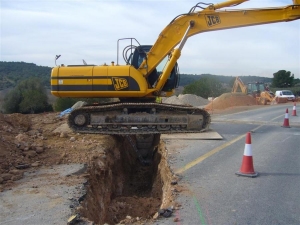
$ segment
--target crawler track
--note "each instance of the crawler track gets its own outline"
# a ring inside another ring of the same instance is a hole
[[[211,121],[209,113],[205,110],[191,106],[153,103],[112,103],[98,106],[86,106],[72,111],[68,119],[68,123],[71,129],[76,132],[81,133],[106,134],[109,135],[126,135],[149,134],[185,133],[194,133],[203,132],[207,130]]]

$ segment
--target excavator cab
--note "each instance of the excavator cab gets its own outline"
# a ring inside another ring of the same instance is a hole
[[[259,97],[262,92],[267,92],[272,96],[274,97],[274,93],[267,88],[265,84],[266,83],[258,82],[251,82],[253,83],[248,83],[247,88],[247,94],[252,95],[254,97]]]
[[[134,51],[130,56],[128,62],[131,65],[137,69],[139,68],[141,64],[146,58],[147,61],[147,54],[150,50],[153,47],[150,45],[141,45],[136,47]],[[162,90],[163,91],[170,91],[173,89],[178,87],[179,83],[179,72],[178,65],[176,62],[176,64],[172,70],[170,75],[167,81]],[[167,60],[168,60],[168,55],[149,75],[147,78],[148,84],[152,87],[154,87],[158,79],[162,72]]]
[[[252,82],[254,83],[248,83],[247,88],[247,94],[254,96],[252,97],[256,97],[260,96],[260,92],[265,90],[264,84],[262,83],[256,82]]]

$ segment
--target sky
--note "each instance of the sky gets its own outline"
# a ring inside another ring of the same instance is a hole
[[[117,50],[117,39],[131,37],[136,38],[143,45],[154,44],[159,34],[169,23],[173,18],[180,14],[186,13],[200,1],[184,0],[66,0],[0,0],[0,61],[9,61],[35,63],[36,65],[54,67],[56,54],[61,56],[56,63],[66,65],[83,64],[83,59],[89,64],[101,65],[105,63],[109,64],[113,61],[119,60],[119,64],[124,64],[122,53],[123,48],[130,43],[124,41],[120,42],[119,57]],[[300,78],[300,20],[285,22],[217,31],[201,33],[189,38],[181,53],[181,57],[178,61],[181,74],[207,74],[231,76],[250,76],[272,77],[279,70],[290,71],[296,78]],[[225,9],[239,9],[277,7],[291,5],[293,0],[249,0],[237,6]],[[205,3],[219,3],[223,0],[211,0]]]

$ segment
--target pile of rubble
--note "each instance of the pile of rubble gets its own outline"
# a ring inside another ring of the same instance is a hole
[[[206,99],[196,95],[190,94],[181,94],[177,97],[178,96],[172,96],[168,98],[163,98],[162,102],[165,103],[171,104],[186,105],[191,105],[196,107],[200,107],[202,108],[209,103],[209,100]]]

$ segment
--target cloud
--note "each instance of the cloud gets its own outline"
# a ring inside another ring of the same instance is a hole
[[[162,30],[177,15],[188,12],[195,2],[190,0],[156,1],[86,0],[73,1],[69,0],[47,0],[43,1],[23,0],[14,1],[6,0],[1,0],[1,61],[17,61],[32,62],[38,65],[49,66],[54,66],[54,57],[58,54],[62,55],[58,63],[71,64],[82,64],[82,59],[91,64],[102,64],[117,60],[117,40],[126,37],[134,37],[142,44],[153,44]],[[300,78],[300,22],[296,21],[272,24],[202,33],[189,38],[182,52],[179,62],[181,73],[199,74],[204,73],[235,76],[242,75],[254,75],[270,77],[279,70],[284,69],[292,72],[296,78]],[[225,10],[244,8],[276,7],[292,4],[292,1],[282,0],[252,0],[231,8]],[[119,49],[120,55],[125,46],[129,44],[122,41]],[[121,54],[118,59],[123,62]],[[221,1],[210,1],[215,4]]]

